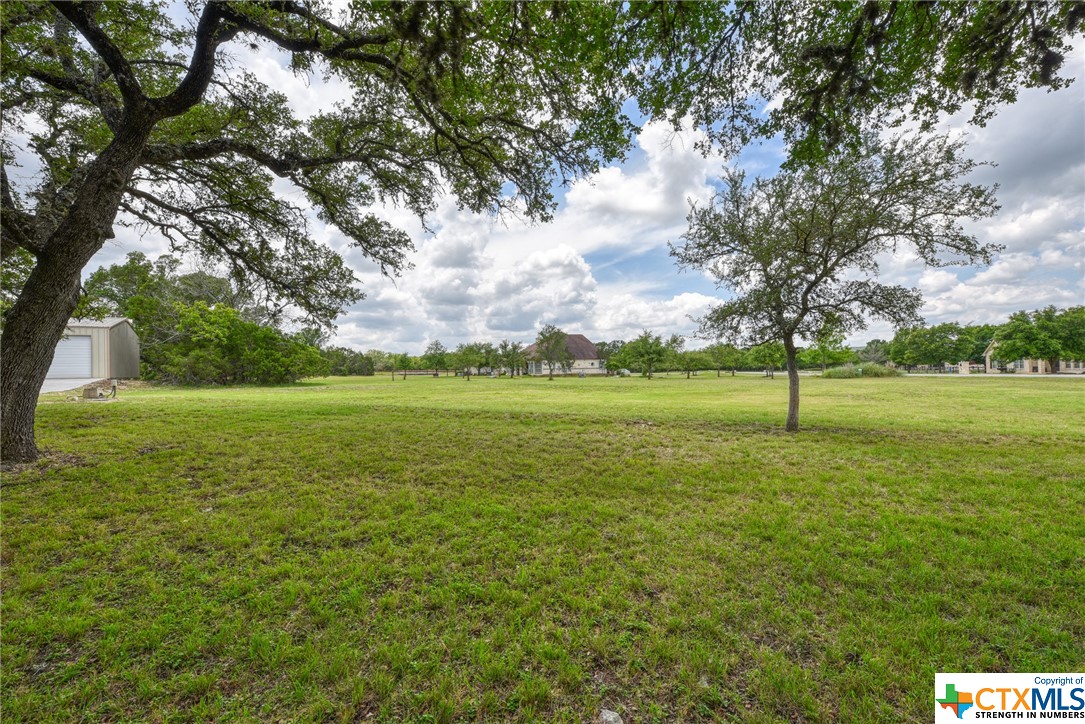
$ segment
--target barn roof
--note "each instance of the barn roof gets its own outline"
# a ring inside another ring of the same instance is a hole
[[[69,320],[67,327],[71,328],[75,327],[90,328],[112,328],[123,323],[132,323],[129,319],[122,317],[105,317],[101,320],[89,319],[81,319],[73,318]]]

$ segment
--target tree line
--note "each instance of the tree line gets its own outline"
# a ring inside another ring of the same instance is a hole
[[[1085,359],[1085,306],[1061,310],[1051,306],[1039,310],[1015,312],[1005,324],[958,324],[917,325],[901,328],[891,340],[873,339],[861,347],[848,347],[841,327],[830,323],[821,327],[808,344],[795,349],[798,369],[824,371],[834,366],[890,363],[904,369],[931,368],[944,369],[946,365],[962,362],[984,364],[986,350],[996,341],[993,358],[1001,370],[1019,359],[1045,359],[1054,371],[1060,359]],[[482,341],[464,343],[451,350],[438,340],[431,342],[420,356],[373,349],[363,353],[339,347],[321,349],[321,353],[332,363],[328,375],[367,375],[375,372],[422,371],[496,372],[523,376],[530,361],[542,362],[549,375],[571,372],[572,359],[565,346],[566,332],[552,325],[545,325],[535,339],[536,354],[529,356],[523,343],[502,339],[498,344]],[[782,341],[742,347],[719,341],[697,349],[689,349],[690,337],[674,334],[668,337],[646,330],[632,341],[618,339],[596,343],[600,367],[609,375],[630,372],[650,377],[659,372],[694,374],[708,369],[717,372],[762,371],[769,375],[786,367],[787,353]],[[357,369],[334,360],[359,360]]]
[[[153,261],[140,252],[130,252],[124,263],[96,269],[85,282],[80,313],[88,318],[112,315],[130,318],[141,341],[141,370],[143,379],[190,384],[281,383],[321,375],[350,376],[426,371],[462,374],[468,378],[480,371],[523,376],[530,361],[542,362],[550,375],[570,372],[572,361],[566,346],[567,333],[553,325],[545,325],[536,336],[533,356],[523,343],[504,339],[498,343],[473,340],[448,349],[440,340],[431,341],[421,355],[372,349],[365,352],[330,344],[327,330],[310,326],[291,333],[280,328],[281,309],[270,307],[235,279],[208,270],[182,271],[180,260],[166,254]],[[913,325],[900,328],[891,340],[874,339],[858,350],[844,345],[844,327],[830,315],[807,346],[796,348],[797,368],[825,370],[835,365],[888,362],[905,369],[938,368],[961,362],[984,364],[986,351],[995,342],[993,357],[1002,369],[1019,359],[1043,359],[1056,371],[1060,359],[1085,359],[1085,306],[1063,310],[1050,306],[1038,310],[1015,312],[1005,324],[959,324]],[[742,347],[720,341],[692,350],[686,336],[674,334],[666,338],[647,329],[635,339],[597,342],[599,365],[606,374],[684,372],[688,377],[699,371],[764,371],[770,375],[787,365],[785,344],[777,341]],[[5,278],[1,286],[10,290],[11,282]]]
[[[1060,360],[1085,360],[1085,305],[1064,309],[1048,306],[1038,310],[1014,312],[1004,324],[962,325],[958,323],[945,323],[929,326],[915,326],[899,329],[891,341],[874,340],[870,344],[879,348],[885,359],[909,370],[919,367],[939,368],[960,362],[985,363],[987,349],[991,349],[992,361],[1003,371],[1019,359],[1045,360],[1053,373],[1058,370]]]

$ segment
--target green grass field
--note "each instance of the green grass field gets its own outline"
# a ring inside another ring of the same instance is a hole
[[[4,722],[53,720],[588,721],[609,707],[630,720],[931,720],[935,671],[1082,671],[1085,660],[1085,379],[987,378],[803,379],[802,433],[785,435],[786,378],[714,377],[633,379],[334,379],[281,388],[143,389],[106,404],[43,398],[38,417],[39,444],[52,457],[2,479],[2,701]]]

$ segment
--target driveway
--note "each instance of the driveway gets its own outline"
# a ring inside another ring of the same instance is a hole
[[[99,378],[54,378],[45,380],[41,389],[40,394],[73,390],[78,389],[96,382],[103,381]]]

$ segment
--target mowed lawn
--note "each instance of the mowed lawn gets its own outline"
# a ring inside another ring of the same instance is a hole
[[[999,378],[803,379],[802,433],[785,435],[786,379],[708,374],[686,379],[340,379],[277,388],[143,389],[110,403],[70,402],[48,395],[39,407],[38,443],[53,457],[22,472],[4,474],[2,493],[2,704],[4,721],[84,720],[439,721],[474,720],[587,721],[608,707],[629,721],[754,720],[930,721],[936,671],[1081,671],[1085,666],[1085,379]]]

